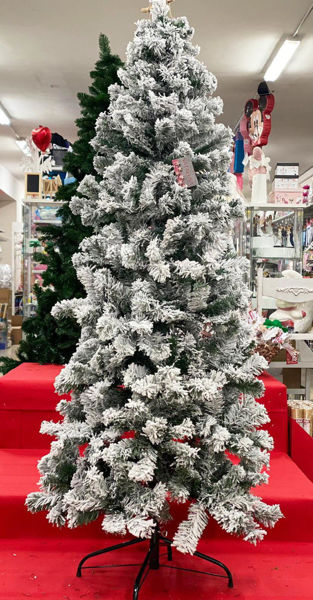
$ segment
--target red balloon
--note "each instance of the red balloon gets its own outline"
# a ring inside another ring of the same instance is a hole
[[[51,130],[47,127],[40,126],[36,129],[32,130],[32,139],[35,145],[43,152],[45,152],[49,146],[51,142],[52,136]]]

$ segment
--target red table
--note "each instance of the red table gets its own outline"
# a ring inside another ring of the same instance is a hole
[[[5,448],[49,448],[51,437],[39,433],[40,425],[42,420],[60,420],[60,415],[54,411],[60,398],[54,391],[54,381],[63,366],[55,365],[40,365],[36,363],[23,363],[0,379],[0,426],[1,436],[0,447]],[[260,377],[265,384],[265,395],[259,402],[264,402],[272,422],[265,427],[275,439],[275,450],[287,452],[288,444],[288,419],[286,387],[269,374],[265,373]]]
[[[0,378],[0,429],[1,435],[0,444],[1,448],[48,448],[52,437],[39,433],[40,425],[43,420],[59,420],[61,416],[56,413],[55,408],[60,399],[54,389],[54,380],[61,370],[63,366],[53,365],[40,365],[36,363],[23,363],[4,376]]]
[[[264,373],[258,378],[262,380],[265,386],[265,392],[263,398],[259,399],[258,401],[264,404],[272,421],[263,427],[271,434],[274,439],[274,447],[276,451],[288,452],[288,416],[287,393],[287,387],[268,373]]]

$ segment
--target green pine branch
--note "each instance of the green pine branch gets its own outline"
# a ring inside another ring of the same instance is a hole
[[[91,233],[91,229],[82,225],[80,217],[72,214],[69,205],[72,196],[76,194],[79,183],[86,174],[95,174],[93,165],[94,151],[90,143],[95,135],[95,123],[100,113],[107,110],[109,105],[108,87],[118,81],[117,71],[122,65],[120,58],[111,52],[108,38],[102,33],[99,38],[99,59],[90,74],[92,80],[88,93],[78,93],[78,99],[82,115],[77,119],[78,137],[73,146],[73,152],[68,153],[65,160],[65,169],[76,178],[77,182],[60,188],[55,199],[64,203],[57,213],[62,217],[62,225],[49,225],[40,227],[41,239],[45,246],[45,252],[35,256],[39,263],[47,265],[47,269],[43,274],[43,289],[36,285],[37,305],[37,314],[23,323],[24,338],[19,345],[18,356],[20,362],[37,362],[43,364],[63,364],[68,362],[75,349],[80,333],[80,328],[72,318],[64,318],[60,321],[55,320],[50,313],[55,303],[65,299],[84,297],[84,290],[77,278],[72,263],[72,256],[78,249],[80,242]],[[19,362],[0,358],[0,372],[5,373],[15,367]]]

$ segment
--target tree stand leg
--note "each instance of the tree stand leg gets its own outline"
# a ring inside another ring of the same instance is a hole
[[[202,553],[195,551],[194,556],[204,560],[221,568],[226,573],[225,575],[204,571],[174,566],[166,564],[160,564],[160,543],[166,544],[168,561],[172,561],[172,546],[173,540],[165,537],[160,533],[158,524],[155,529],[151,537],[149,549],[141,566],[135,581],[133,591],[133,600],[138,600],[139,592],[150,570],[157,570],[162,567],[165,567],[188,572],[209,575],[228,579],[228,587],[233,588],[233,581],[231,573],[227,566],[223,563]],[[141,539],[135,539],[130,541],[122,543],[97,551],[91,553],[85,556],[80,562],[77,571],[77,576],[81,577],[82,569],[95,568],[103,568],[103,566],[90,566],[92,567],[83,566],[86,561],[90,558],[97,556],[116,550],[140,543],[147,540]],[[109,565],[106,567],[131,566],[137,566],[134,564],[125,564],[121,565]]]
[[[76,574],[77,577],[81,577],[82,569],[93,568],[102,568],[100,567],[85,567],[83,566],[86,561],[91,558],[97,556],[116,550],[125,548],[125,547],[137,544],[146,540],[142,539],[139,539],[135,538],[137,539],[132,540],[112,546],[107,548],[92,552],[83,557],[78,566]],[[135,565],[130,565],[133,566]]]
[[[218,577],[227,578],[228,580],[228,587],[233,588],[234,585],[232,575],[230,571],[226,565],[220,561],[197,551],[192,555],[198,558],[200,558],[217,566],[218,566],[225,571],[226,575],[219,575],[214,573],[210,573],[196,570],[183,568],[166,565],[168,568],[173,568],[178,570],[182,570],[191,572],[200,573],[206,574]],[[173,542],[173,541],[160,535],[160,540],[167,542],[170,546]]]

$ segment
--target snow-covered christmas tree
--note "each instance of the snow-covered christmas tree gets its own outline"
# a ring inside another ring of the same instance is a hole
[[[191,502],[187,520],[180,523],[173,541],[178,551],[193,553],[211,515],[226,530],[252,542],[262,539],[268,526],[273,526],[281,514],[278,506],[269,506],[250,493],[250,488],[265,482],[272,441],[268,433],[258,428],[269,420],[264,407],[254,399],[261,396],[264,388],[256,377],[266,366],[265,360],[254,352],[254,334],[247,320],[250,293],[244,283],[247,261],[235,254],[231,234],[232,221],[242,215],[241,201],[229,199],[230,130],[215,120],[222,113],[222,101],[214,95],[217,80],[197,58],[199,49],[192,44],[193,31],[185,18],[169,18],[167,0],[152,0],[150,19],[139,20],[133,41],[128,46],[126,67],[118,72],[122,84],[110,86],[110,112],[99,116],[93,145],[97,152],[95,166],[100,178],[86,176],[79,188],[80,196],[73,199],[70,206],[86,226],[93,226],[94,234],[81,243],[80,252],[72,257],[77,273],[87,292],[87,298],[64,301],[55,307],[53,315],[74,315],[83,330],[77,350],[55,383],[58,393],[72,392],[72,400],[58,403],[64,422],[42,424],[42,432],[57,436],[48,455],[40,461],[41,491],[30,494],[26,503],[32,512],[47,509],[49,522],[76,527],[103,515],[102,526],[105,532],[150,538],[157,523],[166,523],[170,516],[170,501]],[[171,160],[188,157],[195,171],[198,183],[190,188],[178,184]]]

